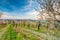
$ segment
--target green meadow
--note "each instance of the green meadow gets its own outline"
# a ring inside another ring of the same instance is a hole
[[[19,23],[16,23],[15,25],[14,21],[11,25],[11,23],[9,24],[6,24],[8,23],[0,25],[0,40],[60,40],[60,33],[58,26],[59,27],[59,25],[57,25],[58,27],[56,28],[50,28],[48,27],[47,29],[46,23],[44,24],[43,22],[39,28],[39,31],[38,29],[38,25],[36,21],[23,21]],[[50,23],[51,23],[51,22],[50,21]]]

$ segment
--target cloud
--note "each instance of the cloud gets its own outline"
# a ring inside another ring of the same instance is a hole
[[[24,6],[24,9],[23,7],[22,12],[23,12],[25,13],[21,13],[20,11],[22,10],[20,9],[17,10],[10,13],[8,12],[2,12],[3,14],[1,18],[2,19],[36,19],[37,15],[37,12],[33,9],[32,9],[34,1],[32,0],[27,1],[30,3],[26,6]],[[14,10],[15,8],[15,6],[14,5],[10,5],[10,8],[11,6]],[[30,10],[26,12],[24,12],[25,10]],[[17,15],[17,13],[18,13],[18,14]]]
[[[11,16],[10,16],[8,12],[1,12],[2,14],[1,19],[8,19],[13,17]]]
[[[37,12],[35,11],[32,11],[28,12],[24,15],[14,16],[8,14],[10,13],[4,12],[3,13],[3,14],[0,19],[36,19],[37,15]]]
[[[33,6],[31,5],[35,2],[32,0],[28,0],[28,5],[25,6],[21,9],[16,10],[10,13],[13,13],[15,15],[16,14],[17,16],[17,13],[22,15],[29,11],[29,12],[35,9],[31,7]],[[13,7],[15,8],[14,5]]]
[[[27,12],[24,17],[26,17],[28,19],[37,19],[38,12],[36,11],[29,11],[31,12]]]
[[[17,6],[10,3],[14,0],[11,1],[11,2],[8,0],[4,0],[0,1],[0,10],[3,11],[7,11],[5,12],[10,11],[11,11],[11,12],[17,9]]]
[[[28,0],[28,5],[25,6],[21,9],[16,10],[16,12],[20,10],[23,11],[30,10],[34,7],[33,6],[34,1],[32,0]]]
[[[1,19],[12,19],[14,17],[12,16],[7,15],[3,15],[2,14]]]
[[[20,18],[15,16],[7,15],[3,14],[5,15],[2,15],[0,19],[20,19]]]
[[[24,7],[25,9],[31,7],[33,2],[32,0],[27,1],[30,3],[28,5]]]

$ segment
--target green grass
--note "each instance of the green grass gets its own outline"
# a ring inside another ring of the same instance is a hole
[[[5,40],[16,40],[17,38],[17,34],[13,29],[12,25],[9,26],[11,27],[9,27],[7,32],[4,33],[6,34],[4,34],[2,39]]]
[[[47,28],[44,27],[40,27],[39,31],[37,27],[32,28],[31,26],[30,27],[27,27],[27,26],[22,26],[22,28],[29,29],[29,30],[37,31],[37,32],[44,33],[47,32]],[[21,26],[20,26],[21,27]]]
[[[8,25],[6,24],[0,24],[0,30],[6,27]]]
[[[60,37],[60,31],[56,30],[51,30],[55,33],[52,35],[59,37]]]
[[[1,40],[24,40],[25,39],[25,40],[41,40],[37,36],[34,36],[34,35],[25,31],[25,32],[17,32],[15,30],[13,30],[13,25],[10,25],[9,28],[7,29],[7,32],[5,32],[5,34],[3,35]],[[47,33],[48,32],[47,28],[43,26],[41,27],[40,28],[38,31],[37,26],[35,24],[34,27],[31,24],[30,26],[24,26],[24,24],[17,25],[18,27],[22,27],[22,28],[28,29],[28,30],[32,30],[37,32],[40,32],[40,33]],[[50,33],[50,35],[56,36],[56,37],[60,37],[60,31],[59,31],[55,29],[54,30],[49,30],[49,31],[53,31],[48,33]],[[53,32],[55,32],[53,33]],[[9,24],[8,24],[9,25]],[[23,30],[23,29],[22,29]]]
[[[1,40],[25,40],[23,39],[28,40],[39,40],[37,36],[37,39],[34,35],[27,32],[16,32],[13,30],[13,26],[11,24],[7,30],[7,33],[6,31],[4,35],[3,35]],[[23,30],[23,29],[22,28],[22,30]]]
[[[34,29],[31,25],[30,27],[24,26],[22,24],[22,28],[23,28],[31,30],[42,33],[43,33],[47,34],[45,33],[49,32],[49,34],[57,37],[60,37],[60,31],[59,31],[56,29],[50,30],[52,29],[46,29],[48,28],[41,26],[43,27],[40,27],[39,31],[35,25]],[[20,25],[19,27],[21,27]],[[49,31],[48,32],[48,30],[49,30]],[[51,31],[53,32],[50,32]]]

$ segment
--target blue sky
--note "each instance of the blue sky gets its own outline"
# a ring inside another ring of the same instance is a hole
[[[3,18],[10,19],[10,18],[13,19],[11,18],[20,19],[35,19],[36,15],[36,10],[35,12],[34,6],[36,6],[35,0],[0,0],[0,13],[4,13],[3,14],[1,18],[5,19]]]

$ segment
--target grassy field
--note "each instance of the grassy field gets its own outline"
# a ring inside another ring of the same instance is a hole
[[[50,29],[46,27],[43,25],[41,26],[39,30],[38,29],[36,23],[31,23],[30,26],[26,26],[26,24],[24,27],[24,24],[22,24],[18,27],[21,27],[27,29],[33,30],[40,33],[45,33],[45,34],[49,33],[51,35],[55,36],[60,37],[60,31],[57,29]],[[33,24],[35,25],[32,25]]]
[[[39,38],[36,38],[34,35],[27,32],[15,32],[17,31],[13,30],[13,26],[11,24],[9,27],[2,37],[1,40],[39,40]],[[22,28],[22,30],[23,30],[23,29]]]
[[[60,40],[60,31],[56,29],[50,29],[46,27],[44,25],[41,25],[40,29],[38,30],[36,22],[31,22],[26,24],[23,22],[21,24],[15,24],[15,27],[14,24],[2,24],[2,25],[0,25],[1,26],[0,29],[3,29],[3,31],[0,30],[0,35],[3,35],[1,36],[0,40],[54,40],[55,39],[55,40]],[[6,28],[7,26],[9,27],[6,29],[5,30],[8,30],[4,32],[4,29],[3,28]],[[2,26],[4,26],[2,27]],[[1,34],[1,33],[3,33]],[[29,24],[29,25],[28,24]],[[50,37],[51,36],[51,37]],[[48,37],[48,38],[47,38]]]

